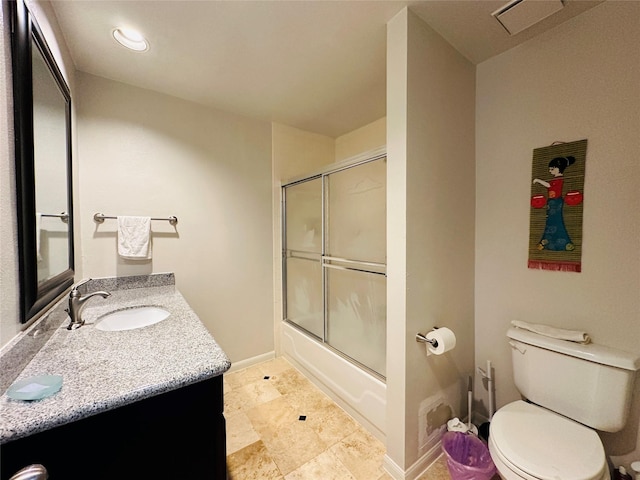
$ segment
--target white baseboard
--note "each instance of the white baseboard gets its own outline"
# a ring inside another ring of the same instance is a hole
[[[405,474],[404,470],[400,467],[385,453],[383,460],[383,467],[386,472],[395,480],[403,480]]]
[[[236,362],[232,362],[231,366],[227,373],[243,369],[275,358],[275,351],[271,351],[248,359],[247,359]]]
[[[438,441],[434,446],[405,471],[400,467],[387,455],[384,456],[383,463],[383,467],[388,474],[395,480],[414,480],[421,476],[442,454],[441,447],[441,441]]]

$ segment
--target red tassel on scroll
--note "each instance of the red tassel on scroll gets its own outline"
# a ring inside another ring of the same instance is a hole
[[[541,260],[528,260],[528,268],[533,269],[537,269],[557,271],[574,272],[578,273],[581,272],[581,264],[573,262],[545,261]]]

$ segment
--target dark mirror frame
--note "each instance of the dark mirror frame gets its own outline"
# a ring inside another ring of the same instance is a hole
[[[20,301],[20,322],[26,323],[47,307],[73,284],[74,274],[73,221],[71,144],[71,100],[70,91],[37,23],[22,0],[10,1],[12,28],[11,40],[12,54],[16,179],[18,234]],[[66,104],[67,186],[69,249],[68,269],[38,285],[37,276],[36,241],[36,207],[34,153],[32,52],[32,45],[36,46],[40,52],[58,86]]]

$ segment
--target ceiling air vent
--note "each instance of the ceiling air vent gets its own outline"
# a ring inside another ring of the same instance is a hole
[[[564,7],[562,0],[514,0],[492,13],[492,14],[510,35],[514,35],[526,29],[560,10]]]

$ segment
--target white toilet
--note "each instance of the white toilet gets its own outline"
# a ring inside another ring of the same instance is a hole
[[[543,336],[520,328],[510,328],[507,335],[510,339],[515,385],[526,400],[519,400],[503,406],[494,415],[490,425],[489,450],[500,475],[505,480],[611,480],[603,445],[595,430],[614,432],[623,429],[629,412],[636,373],[640,368],[640,357],[615,349],[593,344],[585,345]]]

